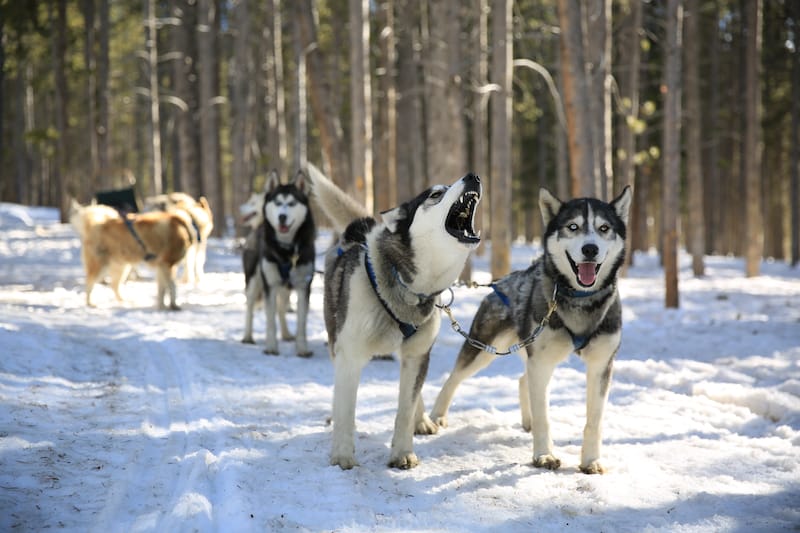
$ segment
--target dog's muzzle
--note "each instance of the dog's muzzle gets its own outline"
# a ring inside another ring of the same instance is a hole
[[[462,243],[472,245],[480,242],[480,234],[474,230],[474,221],[477,208],[481,198],[482,189],[480,178],[476,175],[471,173],[462,178],[464,190],[460,197],[451,207],[445,222],[445,227],[448,232]]]

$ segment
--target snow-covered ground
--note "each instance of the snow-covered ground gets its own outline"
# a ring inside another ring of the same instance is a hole
[[[261,346],[241,345],[245,302],[239,258],[231,240],[212,240],[206,278],[200,288],[179,287],[180,312],[154,311],[155,285],[148,270],[140,269],[143,279],[125,284],[126,304],[117,304],[107,286],[95,288],[96,309],[86,308],[78,238],[69,226],[57,224],[55,211],[0,204],[0,531],[499,531],[508,532],[775,531],[800,529],[800,270],[765,261],[760,278],[745,279],[740,259],[708,257],[706,278],[694,280],[683,257],[680,310],[664,310],[662,274],[654,255],[636,255],[636,265],[621,283],[625,326],[604,424],[605,476],[585,476],[577,470],[585,411],[583,364],[574,356],[557,369],[551,387],[552,434],[563,465],[556,473],[531,467],[531,437],[521,430],[516,384],[523,365],[516,356],[501,359],[457,390],[448,427],[432,436],[414,438],[420,466],[408,472],[386,467],[396,404],[397,362],[375,361],[364,370],[357,411],[357,457],[362,465],[348,472],[328,465],[331,428],[326,423],[332,399],[332,369],[325,344],[320,275],[314,280],[309,330],[313,359],[295,358],[292,343],[282,343],[280,357],[263,356]],[[429,408],[456,358],[461,338],[443,322],[423,394]],[[456,289],[454,314],[466,328],[485,290]],[[535,246],[514,247],[514,268],[523,268],[537,252]],[[475,259],[477,281],[488,281],[486,257]],[[260,312],[255,322],[256,341],[263,344],[264,318]],[[320,252],[330,238],[324,233],[319,240]]]

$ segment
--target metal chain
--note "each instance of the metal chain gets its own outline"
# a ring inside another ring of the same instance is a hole
[[[451,301],[446,305],[437,306],[447,314],[450,320],[452,329],[458,333],[472,346],[493,355],[500,356],[508,355],[515,353],[533,343],[548,324],[551,316],[555,311],[557,307],[556,297],[557,287],[554,287],[553,295],[548,305],[548,311],[540,322],[530,335],[519,343],[511,345],[504,351],[499,351],[495,346],[488,344],[482,342],[469,336],[463,329],[458,322],[453,316],[450,306],[453,302],[453,293],[451,288]]]

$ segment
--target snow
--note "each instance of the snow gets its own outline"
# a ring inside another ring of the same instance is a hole
[[[245,302],[239,256],[232,239],[211,239],[206,278],[199,288],[179,286],[180,312],[156,312],[153,274],[140,267],[141,279],[124,284],[125,304],[116,303],[108,286],[96,287],[97,309],[86,308],[78,236],[50,210],[2,204],[0,218],[0,531],[151,531],[555,531],[618,532],[797,531],[800,526],[800,270],[765,260],[761,276],[747,280],[741,259],[708,256],[706,278],[692,278],[687,257],[681,259],[681,308],[665,310],[662,276],[655,254],[639,254],[621,286],[625,325],[604,423],[605,476],[586,476],[577,470],[585,411],[583,365],[574,355],[558,368],[551,384],[552,435],[563,467],[555,473],[531,467],[532,441],[521,429],[516,383],[523,366],[518,357],[502,358],[458,388],[446,427],[436,435],[414,438],[421,465],[407,472],[386,467],[396,406],[398,363],[374,360],[363,372],[357,411],[356,453],[361,466],[347,472],[328,465],[332,376],[322,317],[322,276],[314,277],[309,330],[313,359],[294,357],[292,343],[282,343],[280,357],[262,355],[262,346],[241,345]],[[423,397],[430,408],[454,361],[462,339],[444,322],[435,346]],[[456,288],[454,314],[466,329],[485,289]],[[539,252],[535,246],[515,245],[514,268],[522,268]],[[486,255],[475,261],[476,280],[489,282]],[[256,314],[256,341],[263,344],[264,316]],[[321,233],[318,249],[321,253],[331,236]]]

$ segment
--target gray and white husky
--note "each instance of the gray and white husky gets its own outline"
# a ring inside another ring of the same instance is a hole
[[[602,416],[608,395],[613,361],[621,340],[621,306],[617,288],[617,273],[624,260],[626,228],[632,192],[628,186],[611,204],[592,198],[583,198],[562,202],[545,189],[541,189],[539,203],[545,227],[543,255],[524,271],[516,271],[494,283],[495,291],[484,298],[472,322],[469,337],[502,350],[527,339],[537,326],[543,325],[541,332],[520,354],[526,361],[526,369],[519,381],[519,396],[523,428],[533,433],[533,464],[550,470],[559,468],[561,463],[554,455],[548,420],[548,385],[556,366],[574,351],[587,365],[587,415],[579,469],[588,474],[605,472],[600,460]],[[464,341],[452,372],[439,394],[431,413],[431,419],[441,427],[447,426],[447,415],[455,390],[462,381],[490,364],[497,357]],[[556,309],[544,320],[553,304]]]
[[[306,330],[311,282],[314,272],[316,228],[308,203],[306,175],[299,171],[292,183],[280,184],[277,172],[271,172],[265,186],[261,216],[263,221],[253,232],[243,250],[242,258],[245,275],[247,303],[243,343],[254,343],[252,332],[253,312],[257,304],[264,298],[266,313],[266,344],[264,353],[274,355],[279,353],[275,319],[277,314],[280,323],[282,340],[295,340],[297,356],[310,357],[312,353],[307,344]],[[296,335],[292,336],[287,327],[286,315],[291,289],[297,293],[297,306]]]
[[[470,173],[449,186],[435,185],[409,201],[382,214],[383,223],[371,218],[364,208],[349,198],[317,169],[309,164],[309,176],[312,182],[312,201],[317,201],[341,236],[339,243],[326,254],[324,316],[335,373],[332,417],[333,427],[331,463],[347,470],[356,466],[354,437],[357,390],[362,370],[374,355],[397,352],[401,360],[398,405],[388,466],[404,469],[415,467],[419,461],[413,450],[413,433],[430,434],[438,429],[425,412],[420,393],[427,373],[430,351],[440,326],[439,295],[457,279],[471,250],[479,244],[480,238],[474,229],[474,216],[481,197],[481,184],[478,176]]]

